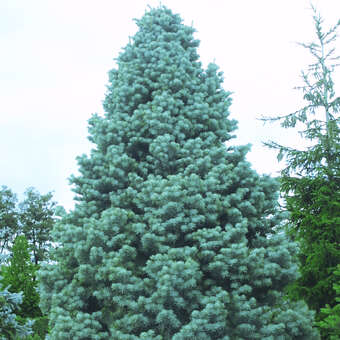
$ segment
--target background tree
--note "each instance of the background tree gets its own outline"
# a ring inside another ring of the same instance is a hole
[[[47,316],[43,315],[39,306],[39,294],[37,290],[36,272],[38,268],[31,260],[29,245],[24,235],[21,235],[16,238],[9,257],[7,261],[4,262],[1,268],[1,275],[2,275],[0,283],[2,287],[8,287],[6,291],[9,294],[18,294],[16,296],[20,295],[20,301],[16,299],[16,303],[12,307],[13,316],[19,325],[30,324],[32,332],[32,336],[27,338],[27,340],[32,339],[37,340],[44,339],[48,331],[48,320]],[[14,336],[9,338],[12,339],[18,339]]]
[[[28,335],[32,333],[31,326],[32,328],[32,321],[28,320],[25,324],[20,324],[17,319],[15,312],[19,306],[22,302],[22,292],[18,293],[13,293],[9,291],[9,287],[7,287],[1,284],[2,279],[1,274],[0,276],[0,340],[11,340],[17,337],[23,338]],[[4,265],[5,258],[3,254],[0,254],[0,274]]]
[[[32,263],[30,257],[29,246],[25,236],[21,235],[16,238],[12,249],[12,253],[8,261],[8,265],[2,267],[2,286],[10,286],[9,291],[13,293],[23,292],[23,300],[16,312],[16,314],[24,318],[33,318],[42,315],[39,306],[39,295],[37,291],[37,282],[35,279],[35,273],[38,267]]]
[[[317,311],[316,320],[320,321],[325,315],[320,312],[322,307],[328,305],[333,308],[336,303],[336,292],[331,288],[340,279],[335,274],[336,267],[340,262],[340,156],[340,133],[339,122],[340,98],[336,96],[332,76],[339,56],[334,58],[336,34],[340,22],[325,33],[322,27],[323,20],[313,7],[313,16],[317,38],[317,42],[301,45],[309,50],[316,61],[309,68],[307,72],[302,72],[304,86],[300,87],[304,94],[303,98],[308,102],[302,109],[288,115],[263,119],[272,121],[279,120],[284,128],[301,128],[300,135],[307,140],[308,147],[302,150],[281,145],[275,142],[266,143],[266,145],[279,150],[278,159],[286,158],[286,166],[281,174],[281,190],[286,204],[286,208],[290,213],[290,222],[287,229],[290,236],[295,240],[299,241],[300,250],[298,255],[301,275],[294,283],[289,286],[288,295],[293,300],[304,299],[309,307]],[[329,334],[322,328],[322,339],[329,339]]]
[[[13,293],[9,292],[8,288],[0,287],[0,340],[10,340],[18,338],[22,339],[23,338],[32,334],[32,322],[28,321],[26,324],[22,325],[17,321],[17,317],[14,311],[22,301],[22,293]]]
[[[36,265],[48,258],[48,251],[51,245],[50,238],[50,233],[55,222],[55,216],[56,202],[52,201],[53,193],[48,193],[44,195],[40,194],[37,190],[31,187],[26,190],[25,194],[25,198],[19,205],[19,215],[21,231],[28,241],[32,252],[33,260]]]
[[[244,159],[249,147],[234,147],[228,145],[236,126],[235,121],[229,120],[230,93],[222,89],[223,78],[216,65],[210,64],[204,71],[197,55],[198,41],[193,38],[194,28],[182,25],[180,17],[164,7],[149,10],[137,23],[139,30],[117,59],[118,67],[110,72],[110,83],[104,105],[105,117],[94,115],[90,121],[90,140],[96,145],[89,155],[78,158],[81,175],[72,179],[79,204],[53,229],[53,239],[61,244],[52,253],[53,264],[43,264],[39,273],[42,309],[50,313],[51,339],[117,339],[121,340],[248,339],[319,339],[318,334],[312,327],[313,315],[302,302],[283,301],[284,286],[296,278],[297,268],[293,261],[297,246],[274,228],[280,226],[281,217],[277,214],[278,183],[267,176],[259,176]]]
[[[46,316],[42,315],[39,305],[39,295],[37,291],[37,283],[35,274],[41,261],[48,260],[48,250],[51,242],[49,234],[55,220],[55,203],[52,199],[52,194],[41,195],[36,189],[30,188],[26,190],[24,200],[18,204],[16,196],[11,190],[6,187],[2,187],[0,194],[0,228],[1,252],[10,255],[10,259],[2,265],[1,270],[3,274],[2,280],[4,287],[10,285],[10,292],[22,293],[23,297],[19,308],[17,303],[14,311],[15,317],[19,325],[25,323],[28,318],[34,318],[33,331],[33,339],[37,339],[44,338],[48,330],[48,320]],[[8,290],[3,294],[9,294]],[[58,208],[62,211],[62,206]]]
[[[40,194],[35,188],[31,187],[25,191],[23,201],[18,204],[17,196],[4,185],[0,191],[0,229],[2,232],[0,240],[0,253],[10,253],[14,240],[19,235],[24,235],[28,241],[30,246],[30,252],[35,264],[39,264],[43,260],[48,260],[48,250],[51,245],[50,238],[50,233],[56,220],[56,209],[63,210],[63,207],[56,207],[56,202],[52,200],[53,194],[50,192],[44,195]]]
[[[19,225],[18,222],[18,216],[16,204],[17,204],[17,198],[15,194],[11,190],[5,186],[2,186],[0,190],[0,236],[1,234],[0,243],[0,254],[4,254],[8,249],[13,242],[18,232]]]

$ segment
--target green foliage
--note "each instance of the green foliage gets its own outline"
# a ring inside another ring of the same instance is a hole
[[[43,316],[39,307],[39,295],[37,291],[37,282],[35,277],[37,266],[31,262],[29,251],[29,246],[25,236],[21,235],[16,238],[12,249],[12,253],[7,265],[3,265],[1,269],[2,274],[1,283],[4,287],[9,286],[8,290],[12,293],[19,293],[20,297],[20,300],[12,309],[15,314],[15,319],[18,325],[25,325],[28,321],[31,326],[31,335],[26,339],[45,339],[45,336],[48,332],[48,320],[47,316]],[[10,339],[14,339],[16,333],[13,333]],[[22,339],[21,335],[19,339]]]
[[[17,310],[22,302],[22,293],[13,293],[9,291],[8,287],[1,284],[2,277],[0,275],[0,340],[10,340],[15,339],[16,336],[21,338],[27,336],[32,333],[32,321],[30,320],[24,323],[19,323],[14,310]],[[3,257],[1,254],[0,259],[1,270],[3,266]]]
[[[39,335],[35,334],[36,335],[26,337],[26,338],[23,339],[25,340],[41,340],[45,338],[41,338]],[[17,338],[19,339],[15,339],[18,340],[23,340],[21,339]]]
[[[50,245],[50,232],[52,229],[55,222],[55,216],[56,202],[52,201],[52,193],[48,193],[42,196],[38,191],[33,188],[28,188],[25,193],[25,199],[19,204],[21,232],[25,235],[30,245],[33,256],[34,263],[37,265],[42,261],[48,259],[48,252]]]
[[[279,149],[278,160],[285,158],[287,167],[282,171],[281,184],[281,190],[286,203],[286,209],[291,213],[290,222],[287,228],[288,233],[293,239],[298,241],[300,246],[298,257],[301,276],[287,288],[288,296],[293,300],[304,299],[310,308],[316,310],[316,320],[320,321],[326,316],[320,312],[322,307],[328,305],[332,308],[336,304],[335,293],[332,288],[338,279],[335,274],[336,267],[340,261],[340,250],[339,246],[340,230],[340,130],[339,122],[340,97],[336,97],[332,75],[336,66],[335,61],[340,57],[334,57],[336,33],[340,22],[325,33],[322,28],[322,20],[313,7],[317,42],[309,44],[300,44],[307,48],[316,60],[302,76],[305,85],[301,87],[307,104],[301,109],[288,115],[274,118],[268,120],[281,120],[281,125],[286,128],[302,127],[301,136],[311,144],[306,149],[300,150],[280,145],[274,142],[266,143],[269,147]],[[325,329],[321,329],[322,339],[330,339]]]
[[[38,336],[42,339],[45,339],[45,337],[49,330],[48,329],[48,323],[49,321],[47,316],[43,316],[34,319],[34,324],[32,329],[34,333],[34,335]]]
[[[0,231],[1,235],[0,242],[0,254],[3,254],[5,249],[7,249],[14,240],[18,232],[19,227],[18,223],[18,219],[16,207],[17,199],[16,195],[8,188],[6,186],[2,186],[0,190]]]
[[[198,41],[193,38],[194,28],[183,25],[180,17],[164,7],[149,10],[137,23],[139,30],[117,59],[118,69],[111,70],[108,91],[104,104],[105,116],[94,115],[90,121],[90,139],[95,145],[89,156],[78,157],[80,176],[71,178],[78,203],[74,209],[55,225],[51,236],[58,245],[52,252],[52,263],[44,263],[38,273],[43,311],[49,314],[51,332],[47,338],[56,340],[67,339],[159,340],[210,339],[320,339],[313,326],[313,313],[302,303],[283,300],[285,286],[296,279],[297,266],[294,261],[298,247],[280,231],[282,219],[278,211],[278,182],[267,176],[259,176],[245,159],[249,146],[230,146],[237,123],[229,119],[230,93],[222,89],[223,76],[214,63],[203,69],[197,53]]]
[[[2,187],[0,194],[0,229],[1,251],[11,256],[7,263],[1,266],[1,272],[2,276],[1,280],[3,287],[9,286],[6,291],[0,293],[7,297],[10,296],[16,296],[20,297],[20,303],[17,302],[11,305],[12,314],[9,320],[13,325],[11,329],[8,328],[7,336],[14,340],[15,334],[29,334],[24,330],[29,329],[24,325],[28,322],[34,322],[32,338],[36,339],[38,337],[44,339],[47,332],[48,318],[42,315],[39,305],[39,294],[37,290],[36,271],[40,262],[48,259],[48,251],[50,242],[50,238],[49,234],[55,220],[55,202],[52,201],[52,194],[40,195],[34,188],[29,188],[25,193],[25,198],[18,206],[16,195],[11,190],[6,187]],[[19,327],[19,332],[15,327]],[[30,261],[34,260],[34,264]]]
[[[340,195],[339,184],[325,176],[320,176],[311,178],[305,177],[297,180],[293,178],[290,180],[286,179],[283,189],[287,186],[294,191],[294,196],[287,197],[287,208],[291,213],[291,221],[293,222],[290,227],[289,233],[300,240],[300,252],[299,256],[301,277],[289,287],[288,292],[293,299],[303,298],[311,308],[318,311],[328,303],[334,304],[335,295],[332,287],[336,280],[334,273],[336,267],[340,260],[338,241],[340,238],[340,219],[339,215],[340,207]]]
[[[318,324],[320,328],[324,330],[326,334],[330,335],[330,340],[336,340],[340,339],[340,283],[340,264],[339,264],[336,271],[334,272],[336,279],[337,284],[334,284],[333,286],[336,293],[336,305],[332,308],[328,303],[325,308],[321,308],[321,312],[322,316],[321,320]]]
[[[50,247],[50,232],[56,220],[56,209],[62,213],[62,207],[56,207],[56,202],[52,201],[52,192],[42,195],[35,189],[31,187],[26,190],[24,200],[18,204],[16,196],[11,190],[4,186],[0,191],[0,230],[2,231],[0,241],[0,253],[10,252],[15,238],[19,235],[25,235],[30,247],[30,252],[34,262],[37,266],[42,260],[48,260],[48,251]]]
[[[10,286],[9,290],[14,293],[23,292],[23,300],[16,312],[20,316],[23,318],[41,316],[41,312],[39,306],[39,295],[37,291],[37,281],[35,280],[36,266],[31,262],[28,243],[24,235],[17,237],[12,248],[12,253],[8,265],[2,268],[2,282],[3,286]]]
[[[33,322],[32,331],[31,335],[28,336],[23,339],[25,340],[36,340],[45,339],[45,338],[48,333],[48,320],[47,316],[43,316],[41,317],[37,317],[31,320]],[[25,323],[26,319],[19,316],[17,318],[20,323]],[[17,340],[23,340],[22,338],[18,338]]]

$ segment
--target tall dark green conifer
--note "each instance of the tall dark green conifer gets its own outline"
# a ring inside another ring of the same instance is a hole
[[[306,148],[296,149],[273,142],[267,143],[268,146],[279,150],[279,160],[285,157],[286,165],[281,177],[281,188],[287,209],[290,213],[290,222],[288,230],[293,239],[299,241],[300,249],[298,257],[301,276],[287,289],[289,297],[294,300],[304,299],[310,308],[316,310],[316,320],[320,323],[327,315],[319,311],[327,305],[331,308],[336,306],[336,291],[332,288],[339,280],[339,276],[335,272],[340,261],[340,127],[340,97],[336,96],[333,75],[339,56],[334,56],[336,35],[340,21],[325,33],[322,26],[322,19],[313,7],[315,29],[317,38],[316,42],[301,45],[309,50],[315,61],[309,68],[307,72],[301,72],[305,84],[299,89],[303,90],[306,105],[295,112],[284,116],[268,119],[279,120],[284,128],[301,128],[300,135],[310,144]],[[331,333],[322,327],[322,339],[330,339]]]
[[[118,68],[110,71],[110,83],[104,105],[105,117],[94,115],[90,121],[90,139],[95,145],[90,155],[79,157],[80,176],[72,178],[79,204],[53,229],[54,241],[60,243],[53,254],[54,264],[44,265],[40,272],[42,309],[50,313],[51,339],[169,340],[230,339],[319,339],[318,334],[312,327],[313,314],[302,304],[282,300],[284,287],[296,278],[297,267],[293,261],[297,246],[276,230],[281,220],[277,212],[278,185],[272,178],[259,176],[244,159],[249,147],[233,147],[228,144],[236,127],[236,122],[228,119],[231,94],[222,89],[222,74],[214,63],[203,69],[197,53],[198,41],[193,38],[194,28],[183,25],[179,16],[164,7],[149,10],[137,23],[139,30],[117,59]]]

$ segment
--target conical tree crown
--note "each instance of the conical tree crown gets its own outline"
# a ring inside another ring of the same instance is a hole
[[[80,204],[54,229],[54,238],[60,245],[54,252],[55,265],[46,265],[40,272],[42,308],[50,313],[52,339],[115,339],[119,340],[248,339],[319,339],[311,325],[313,316],[302,303],[290,304],[282,300],[284,286],[296,278],[296,266],[293,262],[297,247],[274,229],[281,222],[277,212],[277,183],[267,176],[259,177],[244,158],[249,147],[233,147],[223,144],[231,139],[236,123],[229,119],[230,94],[222,88],[222,75],[214,63],[203,69],[197,54],[198,41],[193,38],[194,29],[183,25],[179,16],[164,7],[149,10],[137,23],[140,29],[117,59],[118,68],[110,72],[110,83],[104,105],[105,117],[95,115],[90,121],[90,140],[96,145],[89,156],[79,157],[80,176],[71,178]]]
[[[210,64],[207,70],[203,70],[197,52],[198,41],[193,38],[194,29],[183,25],[179,16],[172,14],[168,9],[157,9],[149,12],[137,23],[140,29],[117,59],[118,68],[110,71],[110,83],[104,105],[106,113],[104,118],[94,115],[90,121],[90,140],[96,144],[97,148],[92,154],[90,159],[84,156],[79,159],[80,171],[85,175],[71,181],[76,184],[76,192],[87,201],[97,202],[96,208],[104,209],[111,205],[110,193],[128,187],[130,182],[125,173],[135,173],[143,179],[152,174],[165,176],[176,173],[184,169],[192,162],[191,158],[192,146],[186,143],[200,139],[200,144],[196,145],[197,152],[230,139],[230,134],[235,128],[235,121],[227,120],[230,94],[221,89],[222,73],[216,74],[217,69],[216,65]]]

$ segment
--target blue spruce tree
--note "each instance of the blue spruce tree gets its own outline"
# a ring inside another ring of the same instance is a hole
[[[78,157],[80,176],[71,178],[77,197],[77,206],[53,229],[54,241],[59,243],[53,254],[53,264],[43,265],[39,273],[42,309],[50,316],[51,339],[171,340],[246,339],[320,339],[312,327],[313,315],[302,302],[287,302],[283,292],[286,285],[296,279],[297,265],[294,261],[297,249],[279,230],[281,219],[277,212],[278,184],[267,176],[259,176],[245,159],[249,147],[229,145],[237,124],[229,118],[230,94],[222,89],[222,74],[214,63],[203,69],[197,53],[198,41],[193,38],[194,29],[182,24],[181,18],[163,6],[149,11],[137,23],[139,30],[117,59],[118,68],[110,71],[110,83],[104,104],[105,117],[94,115],[89,122],[90,139],[95,145],[90,155]]]

